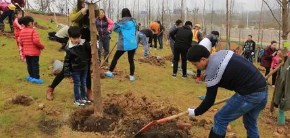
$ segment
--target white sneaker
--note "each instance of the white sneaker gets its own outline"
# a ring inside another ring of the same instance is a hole
[[[82,100],[81,99],[82,103],[86,104],[90,104],[92,102],[86,98],[83,99]]]
[[[131,75],[129,77],[130,81],[134,81],[135,79],[135,77]]]
[[[83,100],[78,100],[74,102],[75,105],[80,106],[84,106],[85,104],[81,101]]]

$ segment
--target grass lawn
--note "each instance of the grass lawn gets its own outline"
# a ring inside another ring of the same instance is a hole
[[[66,79],[55,89],[55,99],[52,101],[46,101],[45,96],[47,87],[55,77],[50,75],[51,71],[50,67],[53,60],[57,59],[62,60],[64,57],[64,52],[58,52],[60,44],[47,39],[47,32],[57,30],[55,24],[49,22],[44,18],[37,18],[36,20],[39,24],[51,28],[48,30],[38,30],[41,36],[41,40],[45,47],[40,57],[40,68],[41,78],[46,82],[41,85],[32,84],[25,81],[27,75],[26,64],[22,62],[18,59],[18,55],[16,43],[14,39],[0,36],[0,100],[0,134],[1,138],[12,137],[85,137],[100,136],[95,133],[90,133],[74,132],[65,124],[57,130],[56,134],[52,136],[42,133],[41,129],[38,124],[41,120],[50,119],[54,119],[66,121],[71,113],[79,107],[75,107],[73,103],[73,85],[70,79]],[[135,58],[136,74],[136,81],[130,82],[127,78],[101,79],[101,89],[103,98],[110,93],[124,93],[131,92],[141,96],[144,95],[157,101],[174,105],[182,110],[186,110],[189,107],[198,106],[201,101],[196,97],[205,94],[205,84],[196,84],[193,78],[183,79],[179,73],[176,79],[171,77],[172,69],[170,61],[166,61],[166,66],[156,66],[145,63],[141,63],[137,60],[143,56],[143,46],[138,48]],[[265,110],[260,117],[259,123],[261,138],[272,137],[275,130],[276,126],[271,127],[262,120],[265,115],[269,114],[269,110]],[[29,106],[25,106],[9,104],[9,99],[17,95],[27,95],[31,96],[36,100]],[[246,137],[246,133],[242,123],[242,118],[231,123],[232,128],[232,132],[236,133],[238,137]],[[116,70],[122,71],[126,74],[129,74],[129,64],[127,60],[127,53],[118,62]],[[151,50],[151,54],[157,56],[169,56],[171,52],[169,47],[166,43],[163,50]],[[209,131],[201,127],[192,127],[191,131],[198,137],[206,137]],[[231,96],[234,93],[220,88],[216,100]],[[213,120],[214,112],[208,112],[203,115],[196,118],[203,119]],[[111,42],[111,49],[116,42],[116,34],[113,34]],[[45,110],[39,110],[37,106],[42,102],[45,106]],[[269,101],[274,89],[270,87],[269,92]],[[193,65],[188,64],[189,69],[194,70]],[[224,104],[213,107],[218,109]],[[114,51],[109,60],[111,61]]]

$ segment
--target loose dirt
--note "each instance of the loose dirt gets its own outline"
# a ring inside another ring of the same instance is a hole
[[[162,118],[179,113],[180,110],[170,105],[166,105],[162,103],[150,100],[146,96],[139,97],[131,93],[125,94],[109,94],[107,99],[104,100],[104,112],[103,117],[97,118],[92,116],[93,112],[93,107],[88,107],[83,109],[79,109],[71,115],[70,122],[72,129],[78,131],[100,132],[104,135],[110,136],[127,137],[134,137],[137,132],[145,125],[150,122],[154,120]],[[158,137],[179,138],[188,138],[192,137],[188,129],[189,128],[182,128],[178,125],[178,121],[186,122],[187,117],[183,117],[185,118],[181,118],[167,122],[167,123],[154,126],[148,131],[137,137],[139,138]],[[187,119],[187,124],[191,124],[190,123]]]
[[[151,56],[147,58],[145,58],[143,57],[138,60],[139,62],[143,63],[147,63],[151,65],[160,66],[164,66],[165,65],[165,61],[163,57],[159,56]]]
[[[25,106],[30,106],[33,100],[34,99],[30,96],[19,95],[17,96],[12,98],[11,100],[12,104],[17,104]]]

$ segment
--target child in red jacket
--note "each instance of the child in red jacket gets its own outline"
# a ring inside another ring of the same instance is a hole
[[[44,45],[40,42],[39,36],[37,32],[33,27],[34,20],[33,18],[29,16],[26,16],[21,19],[21,23],[25,26],[21,31],[19,35],[19,42],[23,49],[22,52],[26,59],[27,67],[29,75],[26,79],[27,81],[38,84],[42,84],[43,82],[44,81],[40,79],[39,70],[39,57],[42,49],[43,50],[44,49]]]
[[[25,63],[25,58],[22,52],[22,47],[19,43],[19,36],[20,32],[23,28],[24,27],[20,24],[22,23],[19,23],[19,20],[22,16],[22,11],[20,10],[16,10],[15,13],[15,18],[13,23],[14,33],[15,38],[18,48],[19,52],[19,56],[20,60],[24,61]]]

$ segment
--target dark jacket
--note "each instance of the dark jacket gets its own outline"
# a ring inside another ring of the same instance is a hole
[[[147,35],[145,36],[149,38],[149,43],[152,43],[153,35],[153,34],[152,30],[148,29],[144,29],[139,32],[144,33],[142,34]]]
[[[97,18],[96,21],[96,25],[98,32],[101,37],[108,36],[112,30],[112,28],[114,24],[114,23],[110,18],[106,17],[102,18],[104,19]]]
[[[255,52],[255,42],[252,40],[247,40],[244,45],[243,50],[244,50],[244,54],[247,55],[252,54],[250,53]]]
[[[264,54],[261,59],[261,66],[268,68],[272,67],[271,66],[271,64],[273,56],[272,54],[275,52],[275,49],[273,49],[269,46],[265,49]]]
[[[70,40],[68,43],[68,45],[66,50],[66,54],[64,62],[64,74],[65,76],[69,76],[73,71],[81,71],[85,69],[90,65],[91,53],[91,48],[89,43],[85,42],[85,40],[82,40],[80,44],[76,45],[71,44]]]
[[[187,49],[190,48],[192,41],[193,34],[192,33],[191,28],[187,26],[183,26],[183,27],[178,28],[174,30],[171,32],[170,33],[170,37],[175,41],[174,46],[174,48],[183,48]]]

